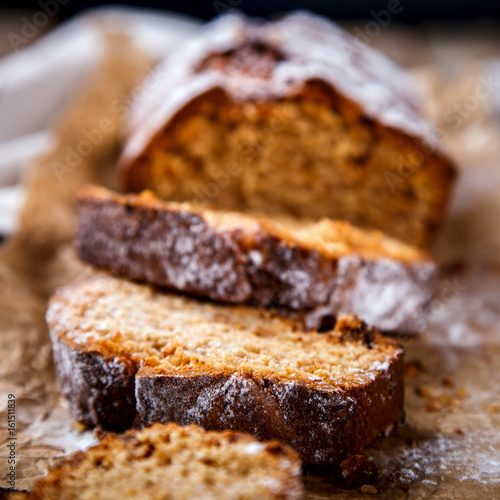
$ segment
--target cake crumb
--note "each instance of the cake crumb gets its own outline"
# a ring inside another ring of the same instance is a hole
[[[369,459],[362,454],[356,454],[346,459],[340,464],[342,476],[348,487],[349,486],[358,486],[368,484],[373,484],[376,480],[378,476],[378,467],[374,461]]]
[[[442,433],[450,433],[454,432],[454,430],[453,426],[449,425],[439,426],[439,431]]]
[[[496,414],[500,413],[500,404],[491,404],[487,406],[487,411],[492,414]]]
[[[417,360],[409,362],[405,364],[405,376],[409,378],[415,378],[419,375],[425,371],[425,370],[421,362]]]
[[[366,484],[361,487],[361,491],[362,493],[371,494],[377,494],[378,492],[377,488],[372,485],[371,485]]]
[[[417,440],[415,438],[411,438],[407,440],[407,445],[411,448],[415,448],[417,445]]]
[[[437,401],[433,399],[426,401],[425,407],[426,411],[431,412],[435,412],[439,410],[439,405]]]
[[[465,399],[467,395],[465,388],[461,387],[457,390],[452,392],[435,386],[427,385],[417,385],[414,390],[417,396],[425,400],[425,409],[430,412],[442,410],[450,411],[451,412],[460,407],[463,399]],[[445,376],[441,381],[441,385],[448,388],[452,388],[456,385],[452,376]]]
[[[437,400],[440,404],[441,405],[446,408],[451,409],[460,407],[461,403],[461,399],[459,396],[443,394],[437,398]]]
[[[73,428],[76,432],[80,433],[85,432],[88,428],[88,426],[82,422],[76,422],[73,424]]]
[[[415,391],[416,395],[422,398],[426,398],[429,397],[429,393],[428,389],[422,386],[417,386],[415,389]]]

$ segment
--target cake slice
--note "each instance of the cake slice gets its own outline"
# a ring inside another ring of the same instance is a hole
[[[69,399],[73,414],[78,421],[108,429],[122,430],[137,422],[147,425],[155,422],[199,425],[209,430],[228,429],[250,433],[261,441],[276,439],[293,447],[306,463],[337,463],[357,452],[403,417],[403,350],[395,340],[383,337],[354,318],[340,319],[336,330],[325,333],[306,332],[294,322],[255,308],[220,305],[162,293],[151,287],[107,276],[97,276],[88,281],[62,288],[51,299],[47,315],[55,361],[63,392]]]
[[[301,472],[300,459],[292,449],[277,442],[260,443],[250,436],[227,431],[221,433],[204,431],[196,426],[180,427],[174,424],[163,425],[157,424],[139,431],[130,431],[120,436],[107,434],[97,446],[64,458],[36,483],[30,494],[11,496],[12,500],[80,500],[84,499],[103,500],[129,499],[182,500],[202,499],[211,500],[298,500],[303,498],[303,488],[300,477]]]
[[[427,247],[444,219],[455,169],[442,150],[433,128],[419,111],[420,103],[410,76],[385,57],[325,18],[303,12],[295,12],[270,22],[255,20],[236,14],[222,16],[202,29],[157,67],[146,84],[148,91],[135,105],[130,116],[126,141],[119,169],[125,191],[155,190],[162,198],[178,201],[208,202],[223,209],[280,213],[316,219],[323,217],[347,220],[361,227],[381,230],[410,244]]]
[[[379,231],[363,231],[347,223],[325,219],[318,222],[282,216],[262,216],[208,209],[187,203],[165,202],[147,193],[142,195],[118,195],[99,187],[85,187],[79,193],[77,207],[76,247],[80,257],[98,267],[110,270],[125,277],[200,295],[226,303],[247,303],[264,307],[274,306],[286,315],[293,315],[302,319],[308,328],[323,328],[334,323],[335,318],[340,315],[356,314],[369,324],[383,331],[410,333],[424,331],[436,275],[436,266],[427,253],[382,235]]]

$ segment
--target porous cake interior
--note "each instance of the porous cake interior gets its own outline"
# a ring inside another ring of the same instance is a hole
[[[270,312],[251,308],[226,306],[198,302],[184,297],[156,292],[150,287],[103,276],[67,289],[52,303],[48,316],[49,326],[68,340],[91,349],[101,347],[134,360],[138,366],[154,367],[156,373],[214,372],[250,374],[255,378],[270,378],[286,382],[298,382],[331,388],[364,384],[373,379],[382,370],[387,369],[398,351],[391,341],[377,336],[377,342],[372,342],[361,335],[356,336],[360,321],[352,320],[345,329],[324,334],[301,331],[293,322],[279,318]]]
[[[446,200],[442,199],[442,167],[437,159],[424,153],[416,143],[376,125],[348,106],[323,85],[318,82],[309,84],[303,97],[267,103],[259,102],[233,103],[219,90],[203,96],[186,107],[148,148],[126,180],[128,187],[137,190],[152,188],[163,198],[180,201],[196,201],[227,209],[259,211],[265,213],[283,213],[302,217],[344,219],[362,227],[380,229],[409,243],[424,246],[440,219]]]
[[[297,460],[292,460],[291,452],[276,444],[264,445],[246,436],[229,432],[221,433],[205,432],[193,427],[180,427],[170,424],[166,426],[156,425],[136,433],[126,433],[122,439],[115,437],[105,437],[102,443],[86,453],[78,454],[58,471],[53,472],[39,487],[36,493],[43,499],[87,500],[94,499],[133,499],[190,500],[195,498],[214,499],[240,499],[271,498],[287,489],[294,477],[301,473]],[[271,447],[272,453],[266,450]]]
[[[255,232],[264,231],[273,236],[290,244],[313,250],[328,258],[336,259],[349,254],[356,254],[368,258],[377,258],[384,257],[407,261],[423,260],[429,258],[428,254],[417,247],[412,246],[385,235],[380,231],[360,229],[347,222],[323,218],[317,221],[311,219],[299,218],[291,216],[274,214],[266,215],[248,212],[239,212],[205,209],[193,204],[181,204],[180,207],[199,212],[208,221],[217,227],[230,230],[241,229],[250,239]]]

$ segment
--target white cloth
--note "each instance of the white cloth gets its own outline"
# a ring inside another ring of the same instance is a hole
[[[15,229],[16,213],[22,202],[22,190],[18,184],[26,165],[54,146],[54,139],[50,131],[51,124],[98,61],[103,51],[102,27],[126,32],[138,47],[158,58],[165,56],[174,46],[195,31],[200,26],[200,21],[176,14],[122,7],[105,7],[86,12],[62,24],[28,47],[8,55],[0,60],[0,235],[7,235]]]

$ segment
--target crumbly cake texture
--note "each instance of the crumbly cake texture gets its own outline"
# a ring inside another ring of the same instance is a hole
[[[200,201],[231,210],[253,210],[266,213],[282,213],[313,218],[345,219],[359,226],[378,229],[412,244],[427,246],[444,218],[454,171],[453,165],[441,151],[431,126],[420,114],[409,76],[381,54],[366,46],[326,19],[303,12],[295,12],[273,22],[258,22],[237,14],[226,15],[211,23],[156,68],[147,84],[148,92],[135,106],[130,115],[127,139],[119,168],[126,191],[154,190],[163,198],[179,201]]]
[[[69,400],[75,418],[79,421],[107,429],[122,430],[137,422],[143,424],[174,422],[181,425],[196,424],[212,431],[228,429],[250,433],[261,441],[276,439],[297,449],[305,463],[337,463],[357,452],[403,417],[403,349],[395,340],[383,337],[352,316],[339,321],[337,330],[326,333],[305,332],[294,322],[255,308],[218,305],[159,292],[151,287],[103,275],[85,282],[60,289],[51,300],[47,314],[55,361],[63,392]]]
[[[285,315],[293,314],[305,322],[306,328],[320,328],[326,323],[331,325],[337,316],[356,314],[370,325],[384,331],[412,333],[424,331],[437,271],[436,265],[425,252],[373,231],[361,230],[347,223],[325,219],[318,222],[281,216],[258,216],[226,211],[214,211],[187,203],[166,202],[154,197],[151,193],[122,196],[96,186],[87,186],[78,193],[76,245],[80,258],[98,267],[110,270],[124,277],[201,295],[218,301],[276,307]]]
[[[18,496],[30,500],[135,499],[182,500],[203,499],[210,500],[253,500],[298,500],[303,498],[303,488],[300,477],[301,471],[300,458],[294,450],[277,442],[260,443],[250,436],[230,431],[220,432],[207,432],[195,426],[180,427],[172,423],[165,425],[157,424],[139,431],[129,431],[119,436],[108,433],[97,446],[63,459],[49,471],[48,475],[38,481],[29,495]]]

